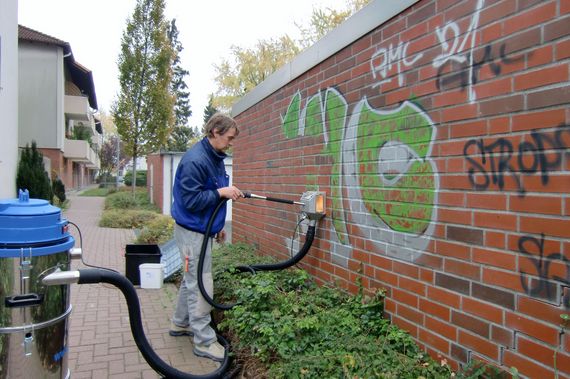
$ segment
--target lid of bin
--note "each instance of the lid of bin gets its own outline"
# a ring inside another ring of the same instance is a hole
[[[41,199],[29,198],[29,194],[28,190],[19,190],[19,197],[15,199],[4,199],[0,200],[0,217],[7,216],[39,216],[44,215],[57,214],[61,212],[60,209],[50,204],[47,200]]]
[[[53,246],[61,244],[68,245],[73,245],[73,239],[68,232],[67,221],[61,218],[61,210],[42,199],[30,199],[28,190],[20,190],[18,199],[4,199],[0,200],[0,251],[1,255],[9,254],[9,250],[18,250],[22,248],[44,248],[48,246]],[[49,254],[53,249],[43,250],[45,254]]]

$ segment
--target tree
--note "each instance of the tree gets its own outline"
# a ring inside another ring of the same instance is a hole
[[[103,182],[108,182],[112,172],[118,172],[120,168],[124,163],[126,159],[126,155],[121,143],[120,143],[118,135],[107,136],[99,152],[100,164],[100,169],[99,176]]]
[[[244,48],[234,45],[231,48],[231,54],[233,58],[233,63],[225,59],[218,65],[213,65],[217,73],[215,80],[218,86],[213,102],[213,106],[229,114],[232,104],[263,81],[270,75],[283,65],[288,62],[300,52],[300,50],[292,39],[287,34],[278,39],[263,40],[259,40],[254,48]]]
[[[168,139],[166,146],[167,150],[172,151],[185,151],[188,146],[189,140],[194,137],[194,131],[188,127],[188,120],[192,113],[189,101],[189,94],[188,87],[185,82],[185,77],[190,73],[181,67],[181,63],[180,54],[184,48],[178,38],[179,32],[176,26],[176,19],[172,19],[167,34],[174,56],[172,62],[172,79],[170,85],[170,89],[175,98],[174,111],[175,121],[173,130]]]
[[[297,41],[292,40],[287,34],[277,39],[267,40],[260,40],[254,48],[247,49],[236,46],[231,46],[231,60],[224,59],[219,65],[213,65],[217,73],[215,80],[217,87],[212,103],[221,110],[228,112],[234,103],[282,66],[290,61],[304,49],[310,46],[345,20],[369,2],[371,0],[347,0],[347,9],[339,11],[328,8],[320,9],[314,9],[308,27],[296,25],[301,33],[301,39]]]
[[[30,198],[35,198],[48,200],[51,203],[53,199],[52,183],[47,172],[46,172],[41,152],[37,150],[37,146],[35,141],[32,141],[31,149],[28,144],[22,152],[17,171],[16,182],[16,193],[20,189],[29,191]]]
[[[169,42],[167,34],[168,26],[164,18],[165,0],[137,0],[132,18],[127,21],[127,25],[122,37],[120,54],[118,59],[120,92],[117,100],[112,107],[112,114],[125,151],[133,160],[133,177],[136,177],[136,167],[137,157],[145,155],[163,146],[174,124],[174,107],[175,99],[169,90],[172,76],[171,65],[175,55]],[[136,188],[133,184],[132,188],[133,194]]]
[[[204,125],[206,125],[209,120],[218,110],[214,107],[213,102],[213,96],[214,95],[210,94],[208,103],[206,107],[204,108],[203,119]]]

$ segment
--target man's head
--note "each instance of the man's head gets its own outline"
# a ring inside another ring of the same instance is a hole
[[[239,135],[239,130],[236,121],[232,118],[221,113],[215,113],[208,121],[204,128],[204,132],[214,149],[222,153],[232,146],[234,138]]]

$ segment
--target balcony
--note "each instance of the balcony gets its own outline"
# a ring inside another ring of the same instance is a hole
[[[92,168],[100,168],[100,162],[99,158],[88,142],[84,140],[74,140],[65,138],[64,147],[64,157],[73,161],[85,163],[87,167]]]
[[[68,118],[80,121],[91,121],[90,117],[91,117],[90,109],[88,99],[89,98],[85,96],[65,95],[64,104],[64,111]]]

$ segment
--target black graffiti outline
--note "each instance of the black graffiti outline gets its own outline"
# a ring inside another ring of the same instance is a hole
[[[521,237],[518,242],[518,251],[523,254],[529,259],[536,269],[538,279],[535,286],[531,287],[527,286],[527,275],[531,277],[531,274],[521,270],[520,275],[521,285],[527,294],[533,297],[545,292],[547,300],[552,300],[556,294],[552,294],[550,285],[554,279],[561,286],[566,286],[570,287],[570,259],[566,258],[561,252],[552,253],[546,256],[544,252],[544,242],[545,236],[542,232],[539,239],[530,235]],[[554,260],[559,260],[563,261],[566,267],[566,279],[555,275],[549,278],[550,265]],[[570,293],[563,295],[562,301],[564,308],[570,308]],[[538,257],[525,248],[527,243],[534,245],[538,249],[539,255]]]
[[[484,53],[480,60],[473,59],[470,79],[469,74],[470,69],[469,65],[471,52],[467,53],[467,58],[465,63],[460,63],[461,65],[457,72],[447,74],[443,73],[447,65],[452,65],[453,61],[449,60],[442,64],[438,69],[436,83],[437,89],[441,91],[442,89],[455,82],[459,82],[463,91],[470,85],[475,85],[479,80],[479,74],[484,65],[488,63],[491,70],[495,76],[499,76],[502,71],[502,64],[508,65],[515,63],[524,59],[524,54],[514,57],[509,58],[506,54],[506,44],[502,43],[499,48],[499,57],[495,58],[493,54],[493,47],[490,43],[483,48]],[[495,63],[498,59],[499,63]]]
[[[512,143],[507,139],[502,137],[486,145],[482,138],[469,140],[464,146],[463,153],[466,160],[472,165],[467,169],[468,177],[473,189],[480,191],[487,190],[492,183],[498,186],[501,191],[504,187],[504,173],[509,172],[516,182],[520,197],[526,193],[521,181],[521,175],[532,175],[539,172],[542,185],[548,185],[550,172],[562,168],[562,153],[570,157],[570,151],[562,152],[570,148],[570,125],[560,124],[552,136],[537,130],[530,131],[531,141],[525,140],[518,145],[518,155],[516,161],[519,170],[514,169],[512,156],[515,150]],[[546,151],[555,151],[554,158],[550,160],[546,155]],[[532,153],[532,164],[525,163],[525,159]],[[474,146],[479,154],[470,154],[469,150]],[[490,173],[486,169],[487,160],[490,165]],[[563,140],[567,133],[569,139],[568,143]],[[482,183],[476,180],[482,176],[484,178]],[[473,158],[473,155],[480,156],[480,160]]]

